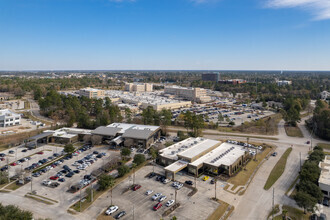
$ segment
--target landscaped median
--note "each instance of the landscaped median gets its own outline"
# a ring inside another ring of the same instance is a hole
[[[294,137],[302,137],[300,138],[304,137],[299,127],[297,126],[293,126],[285,125],[285,127],[284,125],[287,136]]]
[[[310,214],[303,214],[305,213],[301,210],[290,206],[283,205],[282,208],[282,212],[283,213],[279,214],[279,205],[276,205],[275,208],[276,209],[274,213],[274,220],[280,220],[284,219],[283,216],[288,217],[291,219],[308,220],[310,219]],[[273,212],[273,211],[269,214],[268,218],[269,220],[273,213]]]
[[[234,210],[234,206],[232,206],[225,202],[221,200],[217,200],[217,201],[219,204],[218,208],[206,219],[209,220],[216,220],[221,219],[226,220],[231,214]]]
[[[281,157],[272,170],[268,178],[264,187],[265,191],[266,190],[270,189],[273,185],[280,177],[283,173],[285,169],[286,164],[288,156],[289,156],[292,150],[292,148],[288,148]]]

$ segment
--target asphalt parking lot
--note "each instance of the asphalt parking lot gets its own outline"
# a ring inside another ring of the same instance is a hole
[[[68,160],[64,160],[64,162],[58,166],[45,173],[38,177],[33,177],[32,182],[32,188],[38,195],[47,197],[57,201],[67,209],[70,205],[76,201],[78,201],[80,196],[79,192],[73,193],[67,192],[71,186],[77,183],[86,175],[97,169],[109,161],[113,158],[120,156],[120,152],[116,151],[109,151],[107,147],[95,147],[83,152],[77,156],[73,156],[73,158]],[[93,154],[93,151],[97,151],[100,153],[107,153],[102,159],[99,159],[85,169],[80,171],[80,173],[73,175],[71,178],[63,176],[66,182],[60,182],[57,180],[51,180],[49,181],[61,183],[58,187],[54,188],[49,187],[42,184],[43,180],[49,180],[50,177],[56,175],[59,171],[63,170],[63,166],[65,165],[69,166],[72,170],[76,170],[76,167],[72,165],[75,161],[81,159],[89,154]],[[20,192],[26,192],[26,193],[31,191],[31,183],[28,183],[19,189]],[[81,191],[84,192],[84,190]]]
[[[142,187],[136,191],[130,190],[124,193],[123,193],[127,188],[133,184],[132,176],[128,178],[113,190],[113,204],[120,208],[112,215],[115,216],[121,211],[126,211],[126,216],[122,219],[132,219],[134,213],[134,216],[143,216],[143,218],[148,220],[161,219],[165,210],[170,209],[164,205],[168,200],[175,199],[175,188],[171,186],[172,181],[166,184],[156,181],[154,177],[150,179],[145,177],[148,173],[152,172],[152,166],[146,166],[135,173],[135,184],[140,184]],[[190,197],[188,195],[192,190],[184,186],[179,190],[177,190],[177,200],[180,204],[180,207],[178,208],[165,219],[175,216],[179,219],[206,219],[217,208],[219,204],[210,199],[212,196],[209,189],[206,187],[200,187],[199,191],[194,196]],[[161,193],[167,197],[162,203],[163,206],[156,211],[153,210],[153,206],[159,202],[151,199],[155,193]],[[180,182],[184,182],[186,180],[193,180],[192,177],[184,175],[177,178]],[[104,206],[104,211],[111,204],[110,196],[108,196],[107,201],[103,202]],[[203,182],[200,177],[198,185],[203,184],[208,187],[215,186],[205,182]],[[155,172],[162,174],[164,174],[162,168],[156,167]],[[149,195],[145,195],[147,190],[153,190],[153,193]]]

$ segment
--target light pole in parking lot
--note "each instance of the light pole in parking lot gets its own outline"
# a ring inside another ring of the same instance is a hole
[[[175,206],[177,202],[177,189],[175,187]]]
[[[217,179],[215,177],[214,181],[215,179],[215,200],[217,200]]]

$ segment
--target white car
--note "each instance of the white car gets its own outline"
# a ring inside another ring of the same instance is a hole
[[[179,190],[180,189],[184,186],[183,185],[182,183],[179,183],[174,187]]]
[[[51,181],[45,180],[41,183],[46,186],[47,186],[51,184]]]
[[[166,184],[170,182],[170,180],[169,179],[165,179],[163,182],[163,184]]]
[[[177,182],[173,182],[172,185],[174,187],[175,187],[180,183]]]
[[[118,210],[118,206],[111,206],[111,207],[107,209],[105,213],[106,215],[110,215]]]
[[[167,197],[164,195],[165,196],[161,196],[159,199],[159,203],[160,202],[164,201]]]
[[[153,201],[157,200],[162,194],[160,193],[156,193],[152,198]]]
[[[167,200],[166,206],[168,207],[174,204],[175,201],[173,200],[169,200],[168,202]]]
[[[149,194],[153,193],[153,190],[149,190],[148,191],[147,190],[145,194],[147,195],[151,195]]]

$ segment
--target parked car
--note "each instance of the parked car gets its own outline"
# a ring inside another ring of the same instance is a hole
[[[152,198],[153,201],[157,200],[162,194],[160,193],[156,193]]]
[[[203,181],[207,181],[209,178],[209,176],[204,176]]]
[[[59,177],[57,176],[52,176],[48,179],[55,180],[59,179]]]
[[[317,219],[322,220],[327,220],[327,218],[325,214],[323,213],[321,213],[319,218]]]
[[[189,180],[184,182],[188,185],[193,185],[193,182]]]
[[[215,179],[214,177],[210,182],[212,184],[214,184],[216,180]]]
[[[151,173],[146,177],[151,178],[152,178],[157,175],[153,172]]]
[[[165,184],[166,184],[170,182],[170,180],[169,179],[165,179],[162,181],[164,185]]]
[[[127,214],[126,213],[125,211],[120,211],[122,212],[118,213],[116,217],[114,218],[119,219]]]
[[[162,204],[160,202],[156,204],[153,208],[154,211],[157,211],[161,206],[162,208]]]
[[[35,153],[38,154],[43,155],[45,153],[42,151]]]
[[[173,200],[169,200],[168,202],[167,200],[166,206],[169,207],[174,204],[175,201]]]
[[[159,203],[160,202],[164,201],[167,197],[164,195],[165,196],[161,196],[159,199]]]
[[[275,153],[270,154],[275,157],[276,155],[277,157],[277,152],[273,152]]]
[[[27,149],[24,149],[20,152],[27,152]]]
[[[148,190],[148,192],[147,190],[145,194],[148,195],[152,194],[153,192],[153,190]]]
[[[65,182],[65,178],[61,178],[57,180],[60,182]]]
[[[108,208],[105,213],[106,215],[110,215],[118,210],[118,206],[112,206]]]
[[[11,151],[10,149],[9,154],[14,154],[15,153],[12,149]]]
[[[133,187],[133,191],[135,191],[141,188],[141,185],[137,184]]]
[[[323,205],[325,206],[329,206],[329,199],[325,197],[323,200]]]

